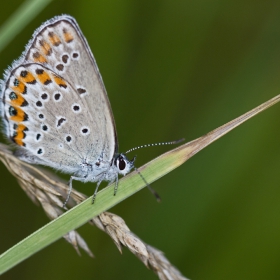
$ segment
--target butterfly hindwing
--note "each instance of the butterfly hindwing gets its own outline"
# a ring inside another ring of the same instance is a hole
[[[12,71],[10,77],[7,82],[7,87],[4,93],[4,107],[6,119],[8,120],[8,136],[14,143],[46,162],[47,165],[58,167],[65,170],[65,166],[73,167],[85,157],[89,150],[84,149],[87,143],[93,141],[93,134],[90,133],[90,120],[87,116],[87,112],[82,109],[82,105],[79,97],[69,83],[49,69],[39,64],[28,64],[22,65]],[[64,103],[66,105],[60,106]]]

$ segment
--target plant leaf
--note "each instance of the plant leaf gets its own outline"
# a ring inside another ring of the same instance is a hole
[[[8,19],[0,28],[0,51],[2,51],[17,34],[35,17],[53,0],[25,0],[19,7]]]

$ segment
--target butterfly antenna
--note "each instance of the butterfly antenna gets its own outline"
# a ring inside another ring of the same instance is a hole
[[[184,138],[177,140],[168,142],[164,142],[151,144],[142,145],[137,147],[135,147],[131,149],[124,153],[125,154],[126,154],[132,151],[143,148],[155,146],[168,145],[177,144],[185,140]],[[150,185],[146,180],[144,177],[137,168],[133,165],[134,168],[139,175],[145,183],[148,188],[151,192],[156,198],[159,203],[161,200],[160,196],[159,195]],[[134,157],[134,159],[132,161],[133,163],[136,157]]]
[[[155,197],[157,201],[157,202],[161,202],[161,199],[159,195],[150,185],[146,180],[144,177],[136,167],[134,165],[134,168],[139,175],[145,183],[148,188]]]
[[[177,144],[185,140],[184,138],[178,140],[167,142],[155,143],[151,144],[147,144],[136,147],[133,148],[125,152],[124,154],[126,154],[132,151],[137,150],[143,148],[155,146],[170,145]]]

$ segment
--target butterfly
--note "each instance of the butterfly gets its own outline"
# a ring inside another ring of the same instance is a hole
[[[128,160],[125,155],[118,153],[118,143],[115,123],[107,93],[95,60],[86,39],[74,18],[67,15],[62,15],[53,18],[45,22],[36,30],[21,57],[5,72],[4,79],[1,83],[1,111],[5,134],[17,147],[16,155],[22,160],[29,163],[45,165],[66,173],[71,174],[69,185],[69,195],[72,188],[72,180],[97,182],[94,198],[102,181],[116,182],[114,194],[117,190],[118,174],[125,175],[133,168],[134,160]]]
[[[1,102],[0,103],[5,135],[14,143],[17,148],[15,155],[22,160],[29,163],[48,166],[71,175],[69,183],[69,191],[65,203],[66,205],[71,193],[73,180],[84,182],[96,182],[97,184],[93,197],[94,202],[101,181],[115,182],[114,195],[117,191],[119,174],[125,176],[133,168],[137,170],[134,165],[135,157],[131,160],[126,157],[127,153],[139,148],[160,145],[175,144],[183,140],[145,145],[133,148],[125,153],[118,153],[118,142],[115,123],[112,111],[105,87],[97,65],[86,39],[74,18],[68,15],[62,15],[53,18],[45,22],[36,30],[22,55],[6,71],[0,85]],[[160,198],[138,171],[145,183],[158,199]]]

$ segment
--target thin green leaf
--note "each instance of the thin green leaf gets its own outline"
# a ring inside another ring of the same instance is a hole
[[[17,34],[36,16],[53,0],[26,0],[18,8],[0,28],[0,51],[2,51]]]

